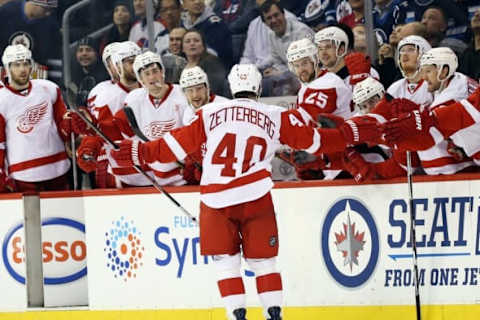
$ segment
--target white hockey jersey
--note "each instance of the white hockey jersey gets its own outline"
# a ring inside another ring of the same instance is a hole
[[[145,88],[136,89],[127,95],[125,100],[125,104],[132,108],[134,114],[140,130],[150,140],[155,140],[161,137],[168,132],[183,125],[184,112],[188,107],[188,102],[181,89],[178,85],[173,85],[169,84],[169,88],[163,99],[157,99],[151,96]],[[149,165],[157,181],[161,185],[183,185],[185,182],[181,173],[181,167],[177,162],[165,163],[156,162]],[[118,168],[115,163],[111,163],[113,168],[113,172],[122,181],[130,185],[149,185],[148,180],[129,168]],[[125,137],[132,137],[134,136],[124,112],[121,110],[115,114],[115,120]]]
[[[0,88],[0,149],[6,150],[6,157],[9,165],[8,170],[12,179],[28,182],[38,182],[53,179],[66,173],[70,167],[64,143],[57,128],[57,124],[62,120],[66,110],[59,87],[49,80],[31,80],[29,88],[21,93],[7,86]]]
[[[386,90],[390,95],[395,98],[405,98],[410,100],[416,103],[421,106],[425,107],[430,106],[433,101],[433,96],[428,90],[428,83],[423,80],[417,83],[410,83],[407,79],[403,78],[396,81]]]
[[[317,123],[317,118],[320,113],[329,113],[347,119],[353,117],[352,90],[347,87],[342,79],[334,73],[322,70],[316,79],[306,85],[302,84],[297,97],[297,106],[305,110],[310,115],[310,119],[313,123]],[[322,170],[325,176],[325,180],[333,180],[342,170]]]
[[[426,150],[422,151],[418,151],[418,154],[425,172],[430,175],[445,174],[453,174],[466,168],[473,165],[473,163],[470,159],[466,159],[458,161],[453,156],[448,153],[448,141],[444,139],[441,133],[436,128],[432,128],[431,131],[432,135],[436,137],[437,144]],[[475,81],[460,73],[456,72],[445,88],[440,92],[434,92],[434,100],[428,109],[432,110],[442,105],[448,105],[453,103],[457,100],[466,99],[476,88],[478,86]]]
[[[321,113],[329,113],[348,119],[353,115],[352,92],[344,83],[342,79],[335,74],[324,70],[322,70],[318,77],[307,85],[302,84],[297,96],[297,106],[304,109],[309,114],[311,118],[310,120],[316,123],[318,115]]]
[[[119,82],[114,82],[110,80],[106,80],[96,85],[89,93],[87,101],[87,107],[90,112],[96,119],[99,122],[111,117],[123,107],[125,98],[130,91],[129,89]]]
[[[221,208],[255,200],[269,192],[273,185],[271,177],[271,162],[276,150],[283,144],[312,153],[325,153],[342,151],[345,146],[338,143],[338,129],[316,129],[306,124],[309,117],[303,109],[289,110],[276,106],[266,105],[250,99],[235,99],[222,103],[214,103],[206,105],[197,113],[195,118],[189,125],[165,134],[162,138],[144,145],[144,156],[147,161],[169,162],[175,159],[183,159],[189,154],[196,151],[202,144],[206,142],[206,153],[202,162],[202,176],[200,184],[201,201],[211,208]]]

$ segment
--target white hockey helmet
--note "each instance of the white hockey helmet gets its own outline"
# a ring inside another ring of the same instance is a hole
[[[208,77],[201,67],[197,66],[193,67],[184,69],[181,74],[179,82],[181,88],[185,90],[186,88],[194,86],[200,84],[205,84],[208,90],[209,86]]]
[[[400,51],[403,46],[408,45],[412,45],[416,48],[418,53],[417,64],[417,72],[413,75],[408,78],[410,79],[415,78],[419,71],[420,67],[420,61],[423,54],[430,50],[431,46],[426,39],[420,36],[415,35],[411,35],[406,37],[400,41],[397,47],[398,48],[396,56],[397,63],[403,76],[403,77],[407,78],[407,76],[401,66],[400,59]]]
[[[138,55],[137,55],[134,61],[133,68],[138,81],[141,83],[140,73],[142,69],[153,63],[158,63],[162,71],[163,75],[165,71],[163,63],[161,57],[157,54],[150,51],[147,51],[143,53]]]
[[[243,92],[250,92],[255,93],[258,97],[261,93],[261,86],[262,76],[255,65],[251,64],[235,64],[232,68],[228,76],[228,80],[230,87],[231,92],[234,97],[236,93]]]
[[[112,79],[115,77],[111,74],[111,70],[109,68],[107,61],[110,57],[111,61],[112,59],[113,54],[116,52],[116,48],[121,44],[118,42],[113,42],[109,44],[105,46],[105,47],[102,54],[102,61],[107,71]],[[116,67],[114,65],[114,67],[116,71]]]
[[[295,73],[295,70],[292,63],[306,57],[310,57],[314,65],[314,69],[316,70],[318,63],[318,52],[317,48],[311,40],[306,38],[292,42],[287,49],[287,59],[289,68],[291,72]]]
[[[131,41],[126,41],[120,43],[114,47],[114,51],[111,57],[113,64],[117,70],[120,76],[123,74],[123,67],[122,63],[124,59],[137,56],[141,54],[141,50],[139,46],[135,43]]]
[[[342,57],[346,55],[348,50],[349,44],[348,35],[340,28],[335,26],[331,26],[323,29],[319,31],[315,34],[314,40],[316,45],[319,46],[320,42],[327,40],[333,41],[336,47],[336,53],[337,59]],[[343,54],[339,56],[339,49],[341,44],[344,44],[345,49]]]
[[[355,104],[356,105],[360,106],[366,102],[373,97],[378,95],[381,99],[385,93],[384,86],[377,80],[372,77],[369,77],[356,84],[353,90],[353,94],[352,99]]]
[[[458,66],[458,59],[456,55],[453,50],[447,47],[439,47],[431,49],[422,55],[420,62],[421,67],[428,65],[435,65],[437,68],[437,78],[441,83],[450,77],[455,73]],[[446,78],[443,80],[440,79],[440,75],[442,70],[444,66],[449,66],[449,71]]]
[[[115,52],[116,52],[116,48],[120,45],[120,42],[113,42],[109,44],[105,46],[105,47],[102,54],[102,61],[105,66],[106,68],[107,66],[107,61],[109,57],[110,59]]]
[[[32,53],[28,48],[20,44],[10,45],[5,48],[2,58],[2,62],[5,69],[9,78],[11,77],[10,70],[10,63],[18,61],[22,61],[27,60],[33,65]]]

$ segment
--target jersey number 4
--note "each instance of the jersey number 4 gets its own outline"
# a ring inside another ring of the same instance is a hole
[[[212,164],[222,165],[224,166],[221,172],[221,176],[228,177],[236,177],[235,170],[233,166],[239,159],[235,156],[236,144],[236,134],[231,133],[227,133],[220,142],[217,147],[212,156]],[[261,147],[259,161],[264,160],[267,147],[267,143],[265,139],[257,136],[250,136],[247,140],[246,147],[243,155],[242,168],[242,173],[248,171],[252,166],[251,162],[255,146]]]

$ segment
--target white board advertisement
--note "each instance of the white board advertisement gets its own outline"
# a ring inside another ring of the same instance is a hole
[[[273,189],[273,196],[278,217],[280,249],[278,266],[283,278],[285,306],[315,306],[414,305],[414,276],[412,272],[412,250],[410,241],[407,187],[404,183],[354,186],[333,186]],[[158,194],[85,197],[85,203],[89,280],[89,304],[92,309],[145,309],[208,308],[222,306],[215,282],[215,269],[210,258],[200,257],[198,231],[165,196]],[[416,183],[414,188],[417,231],[418,263],[420,271],[420,289],[422,304],[474,304],[480,301],[479,280],[480,231],[479,202],[480,183],[475,181],[440,182]],[[242,271],[245,281],[249,306],[259,306],[254,283],[254,276],[247,267]],[[175,198],[191,212],[198,215],[198,193],[174,193]]]
[[[2,293],[0,301],[0,310],[5,311],[21,311],[26,309],[27,305],[27,295],[25,283],[26,272],[25,265],[25,250],[24,246],[25,242],[24,224],[23,201],[21,194],[14,196],[0,196],[0,213],[1,217],[0,230],[0,238],[2,247],[2,254],[0,270],[0,286]]]
[[[53,198],[47,194],[40,194],[40,206],[42,226],[42,248],[44,283],[44,307],[75,306],[88,304],[87,279],[87,249],[85,241],[85,229],[82,197],[61,197]]]

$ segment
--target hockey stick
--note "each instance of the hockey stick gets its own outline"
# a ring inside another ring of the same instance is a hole
[[[143,134],[143,133],[139,128],[136,118],[131,107],[127,106],[126,105],[123,109],[131,127],[134,132],[139,138],[145,142],[151,141]]]
[[[155,188],[162,193],[166,195],[168,199],[172,202],[187,216],[194,222],[197,223],[197,219],[189,212],[173,197],[163,187],[157,183],[155,179],[148,174],[138,165],[134,165],[135,170],[139,173],[143,175],[146,179],[150,181]],[[108,144],[115,149],[118,150],[120,147],[109,138],[99,129],[83,114],[75,107],[72,107],[72,110],[76,112],[83,121],[99,136]]]
[[[134,113],[131,107],[127,106],[126,105],[123,109],[131,127],[133,131],[139,138],[145,142],[151,141],[143,134],[143,133],[140,129]],[[201,172],[202,168],[200,164],[195,161],[193,161],[194,166]],[[181,162],[177,160],[177,164],[182,168],[185,168],[185,165]]]
[[[412,244],[413,258],[413,266],[415,278],[415,293],[416,315],[416,320],[421,320],[421,305],[419,287],[420,286],[419,281],[418,260],[416,240],[416,232],[415,217],[413,201],[413,187],[412,172],[411,155],[410,151],[406,151],[407,165],[407,180],[409,195],[409,206],[410,220],[411,226],[410,231]],[[394,98],[389,94],[385,92],[385,97],[388,102],[392,101]]]
[[[416,239],[416,232],[415,217],[413,201],[413,189],[412,172],[411,155],[410,151],[407,151],[407,180],[409,192],[409,207],[411,227],[410,229],[412,245],[413,255],[413,265],[415,277],[415,291],[416,313],[416,319],[421,320],[421,307],[419,287],[420,286],[419,281],[418,261]]]

